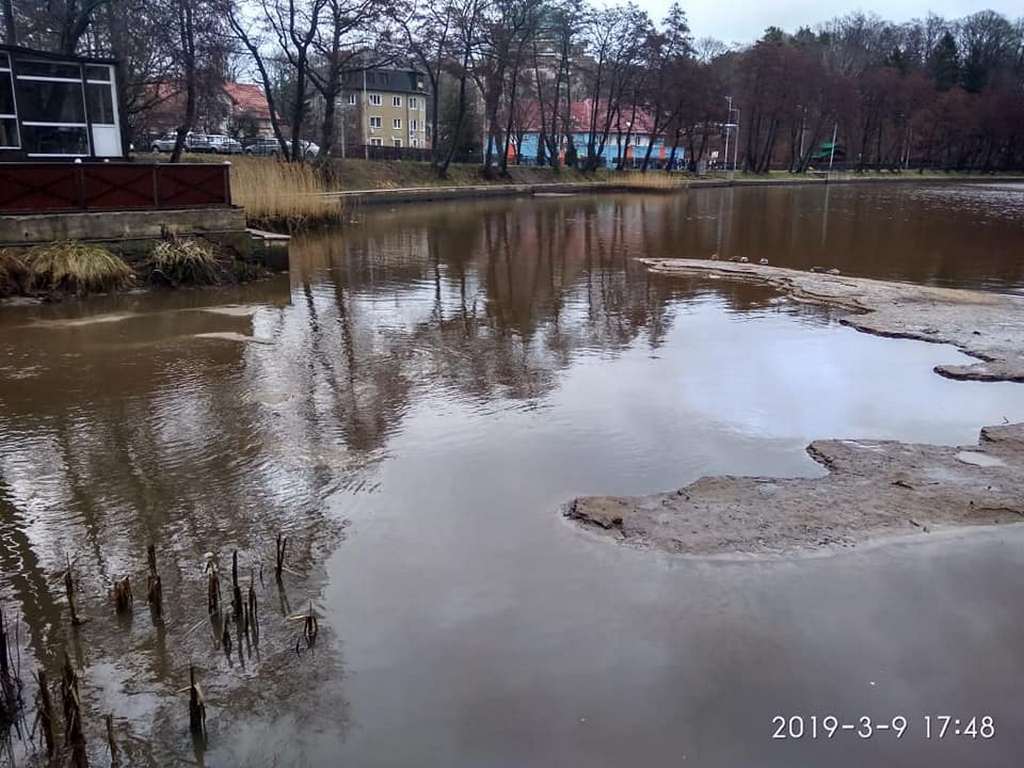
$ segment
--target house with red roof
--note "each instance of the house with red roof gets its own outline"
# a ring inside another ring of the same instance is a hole
[[[270,109],[262,86],[256,84],[225,82],[214,93],[200,96],[197,106],[196,130],[203,133],[240,135],[250,138],[273,136]],[[150,97],[153,106],[145,112],[141,127],[148,133],[163,133],[175,129],[180,123],[185,110],[185,91],[182,83],[164,82],[152,86]]]

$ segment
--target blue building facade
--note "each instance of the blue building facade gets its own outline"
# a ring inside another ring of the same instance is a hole
[[[624,168],[641,168],[651,137],[643,134],[633,134],[629,136],[630,144],[626,146],[626,136],[611,131],[600,154],[602,167],[613,169],[619,166],[620,157],[625,154]],[[539,138],[539,132],[531,131],[523,135],[519,155],[520,163],[524,165],[537,165]],[[578,158],[582,161],[587,155],[589,132],[575,132],[563,140],[560,158],[563,163],[569,139],[573,142]],[[671,146],[667,146],[663,137],[656,137],[654,141],[649,167],[663,168],[671,153]],[[684,149],[680,145],[673,160],[673,167],[678,168],[684,166]],[[511,163],[516,159],[509,157]]]

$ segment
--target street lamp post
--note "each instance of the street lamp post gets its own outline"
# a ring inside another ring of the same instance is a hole
[[[733,97],[727,95],[728,109],[727,121],[724,126],[726,130],[726,139],[724,153],[725,168],[728,170],[729,158],[729,141],[730,131],[735,129],[734,144],[733,150],[734,152],[732,173],[735,174],[738,158],[738,143],[739,121],[740,109],[732,107]],[[736,122],[732,122],[732,117],[734,111],[736,114]]]
[[[732,97],[730,96],[725,97],[728,103],[728,109],[727,120],[725,126],[725,145],[723,155],[724,168],[728,171],[729,149],[729,121],[731,117],[732,109]]]

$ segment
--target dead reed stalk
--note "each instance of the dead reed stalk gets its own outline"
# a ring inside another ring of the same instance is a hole
[[[0,723],[8,722],[15,719],[17,712],[21,709],[22,701],[22,682],[20,678],[20,670],[15,663],[11,653],[11,640],[7,620],[0,605]]]
[[[117,614],[124,614],[132,611],[134,599],[130,581],[130,577],[126,575],[122,579],[114,581],[113,595]]]
[[[158,617],[162,615],[162,581],[157,569],[155,549],[155,545],[150,544],[147,549],[148,570],[147,583],[147,601],[154,615]]]
[[[206,725],[206,712],[205,701],[201,689],[195,679],[195,668],[191,664],[189,668],[190,680],[190,684],[189,688],[190,696],[189,706],[190,724],[190,731],[195,736],[205,740],[207,734]]]
[[[307,646],[311,647],[315,643],[318,633],[318,621],[313,606],[312,600],[310,600],[308,613],[294,616],[288,617],[288,621],[301,621],[303,624],[303,636],[306,640]]]
[[[46,749],[47,756],[51,758],[55,750],[55,737],[54,733],[55,719],[52,702],[48,686],[48,679],[45,670],[40,667],[36,673],[36,680],[38,688],[37,695],[38,702],[37,707],[37,723],[40,727]]]
[[[65,749],[70,751],[71,765],[75,768],[87,768],[88,762],[82,719],[78,677],[71,663],[70,658],[65,651],[61,685],[61,691],[64,717]]]
[[[234,549],[232,557],[232,589],[233,598],[232,605],[236,621],[242,621],[243,617],[243,601],[238,576],[238,552]]]
[[[74,597],[75,593],[74,581],[71,563],[69,554],[67,557],[67,567],[64,576],[64,582],[66,595],[69,607],[69,610],[72,626],[80,626],[83,622],[79,618],[77,614]]]
[[[275,576],[279,583],[282,579],[282,574],[284,567],[286,550],[288,542],[288,538],[279,533],[276,542],[276,553]]]
[[[114,738],[113,717],[110,713],[105,716],[108,749],[110,754],[110,768],[119,768],[120,764],[120,751]]]
[[[222,623],[222,628],[221,643],[226,655],[230,657],[232,650],[232,638],[230,633],[229,622],[226,617]]]
[[[251,628],[254,642],[258,645],[259,637],[259,632],[258,605],[256,593],[254,587],[254,575],[251,573],[250,583],[248,593],[247,615],[248,619],[248,624]]]
[[[217,566],[211,561],[207,562],[208,582],[208,611],[210,615],[215,615],[220,613],[220,584]]]

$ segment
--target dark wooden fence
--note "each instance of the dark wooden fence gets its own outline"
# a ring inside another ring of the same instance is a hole
[[[54,213],[58,212],[166,209],[231,205],[229,164],[152,164],[117,162],[101,163],[0,163],[0,214]]]

